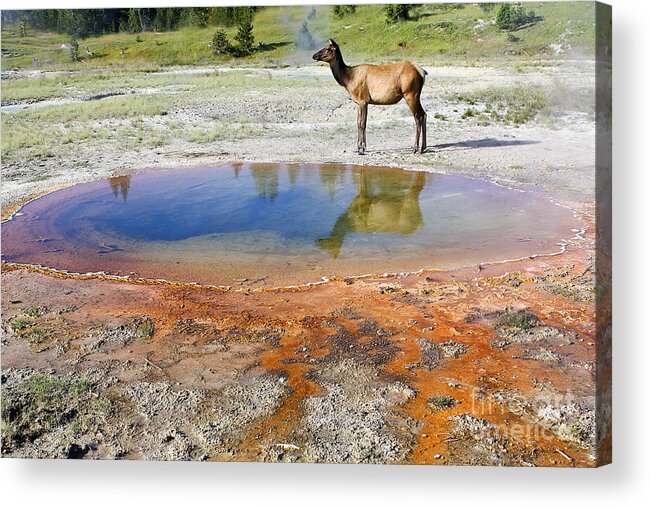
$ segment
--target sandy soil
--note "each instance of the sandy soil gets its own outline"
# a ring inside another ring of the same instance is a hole
[[[518,128],[499,124],[483,127],[459,120],[463,108],[440,99],[446,91],[482,84],[514,82],[552,84],[560,79],[585,85],[593,78],[589,69],[542,68],[522,75],[503,68],[430,68],[424,105],[430,116],[428,153],[410,155],[413,127],[405,106],[369,109],[368,156],[355,155],[355,108],[335,83],[327,94],[275,95],[256,90],[208,102],[196,96],[166,117],[201,124],[239,112],[265,121],[259,136],[198,146],[179,140],[165,147],[127,150],[111,143],[91,143],[44,160],[3,165],[2,203],[5,211],[28,197],[62,185],[136,171],[213,164],[231,160],[335,162],[390,166],[474,175],[520,188],[538,188],[576,211],[587,226],[585,235],[575,238],[563,254],[517,262],[387,278],[344,279],[304,289],[256,291],[245,288],[231,291],[64,276],[2,266],[3,394],[14,417],[10,433],[3,430],[3,456],[152,459],[464,464],[539,466],[595,466],[594,123],[586,116],[569,113],[552,128],[536,122]],[[249,72],[314,74],[327,79],[325,68],[256,70]],[[57,404],[49,412],[42,399],[56,386]],[[43,419],[26,421],[15,415],[32,411]],[[56,175],[44,181],[33,181],[38,175]],[[437,110],[451,119],[434,120]]]

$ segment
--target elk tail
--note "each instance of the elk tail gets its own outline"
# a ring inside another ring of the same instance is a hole
[[[414,65],[414,66],[423,79],[425,79],[425,76],[428,75],[427,71],[421,67],[417,65]]]

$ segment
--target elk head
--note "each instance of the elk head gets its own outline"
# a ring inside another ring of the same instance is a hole
[[[312,58],[317,61],[321,61],[329,63],[335,60],[339,47],[334,40],[330,39],[329,38],[328,45],[313,55]]]

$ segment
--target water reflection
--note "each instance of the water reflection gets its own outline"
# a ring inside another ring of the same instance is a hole
[[[373,233],[378,232],[405,235],[411,234],[423,227],[424,222],[419,202],[419,196],[425,185],[426,177],[424,172],[408,173],[401,172],[399,177],[387,178],[386,174],[370,171],[365,168],[357,168],[352,171],[357,182],[357,194],[345,212],[339,216],[332,229],[329,237],[316,239],[317,246],[329,252],[336,259],[348,233]]]
[[[327,190],[331,203],[333,202],[336,194],[337,188],[343,186],[347,172],[341,171],[333,171],[331,167],[319,167],[319,174],[322,187]],[[346,169],[350,170],[349,165]]]
[[[123,176],[108,178],[108,182],[116,199],[117,199],[119,192],[122,196],[124,202],[126,202],[132,177],[129,175]]]
[[[137,272],[140,276],[229,285],[233,279],[268,277],[269,283],[300,283],[328,275],[349,276],[358,274],[416,270],[424,266],[445,268],[556,251],[560,240],[577,224],[570,210],[551,204],[545,196],[513,191],[482,180],[401,170],[396,168],[366,168],[333,164],[261,164],[241,163],[212,168],[189,168],[116,177],[69,187],[31,202],[2,227],[3,260],[36,264],[77,272],[104,271],[126,273]],[[55,247],[41,238],[57,238]]]
[[[294,187],[296,184],[299,170],[299,166],[294,164],[290,165],[288,165],[287,168],[288,178],[291,186]]]
[[[279,192],[279,167],[277,166],[269,167],[254,165],[250,167],[251,175],[255,183],[255,186],[259,196],[264,199],[268,198],[273,203]]]

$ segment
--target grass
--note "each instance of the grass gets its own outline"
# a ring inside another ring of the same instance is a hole
[[[1,150],[3,161],[9,161],[19,159],[25,155],[36,156],[51,156],[54,148],[60,147],[93,138],[106,139],[111,135],[106,128],[75,124],[70,121],[68,126],[55,121],[49,122],[31,120],[30,116],[2,114],[1,121],[2,136],[1,143]]]
[[[208,143],[220,140],[246,137],[257,132],[252,126],[232,124],[228,122],[218,121],[208,128],[196,127],[188,131],[184,137],[187,141],[195,143]]]
[[[572,56],[592,58],[594,42],[594,5],[588,2],[550,2],[525,4],[525,8],[534,10],[544,20],[511,34],[500,30],[490,22],[497,10],[486,13],[476,4],[456,5],[434,4],[414,6],[411,11],[411,19],[392,25],[387,25],[381,5],[358,5],[355,13],[339,18],[334,17],[330,6],[316,6],[316,16],[308,20],[309,8],[301,6],[267,7],[259,10],[254,17],[254,34],[256,45],[260,43],[253,55],[235,61],[247,64],[279,65],[301,61],[308,62],[311,51],[301,51],[296,44],[296,34],[305,20],[315,39],[321,43],[328,38],[335,38],[346,55],[357,64],[360,59],[377,60],[413,58],[423,63],[433,63],[448,59],[470,62],[486,58],[528,58],[534,55],[548,58],[550,44],[562,42],[570,46]],[[156,69],[162,66],[177,65],[197,65],[233,62],[232,57],[216,56],[208,45],[217,27],[213,26],[203,28],[187,27],[173,32],[133,34],[116,33],[83,39],[82,47],[88,45],[96,56],[79,62],[71,62],[68,49],[61,48],[62,43],[69,43],[69,37],[63,34],[30,30],[27,37],[17,37],[17,27],[10,25],[2,28],[2,48],[20,56],[2,57],[2,69],[34,67],[61,69],[88,69],[100,67],[121,69],[136,68]],[[235,34],[236,27],[225,29],[231,41]],[[51,91],[45,87],[38,92],[43,96],[50,96]]]
[[[19,337],[26,340],[31,344],[39,344],[44,342],[52,335],[52,329],[47,327],[38,325],[33,319],[42,315],[48,312],[49,308],[43,305],[36,305],[26,309],[23,315],[16,317],[10,321],[10,326],[13,332]]]
[[[467,108],[462,115],[462,119],[466,119],[483,114],[490,119],[507,124],[520,125],[533,120],[542,112],[548,110],[550,102],[547,94],[541,86],[532,86],[516,85],[512,86],[493,86],[469,92],[449,94],[447,100],[460,102],[477,107]]]
[[[27,79],[5,79],[2,83],[2,103],[13,103],[19,101],[36,101],[45,99],[62,98],[81,100],[97,95],[118,91],[137,91],[144,88],[160,90],[159,94],[145,95],[145,97],[158,97],[162,99],[174,97],[165,92],[185,93],[208,92],[219,96],[241,92],[242,89],[254,86],[258,89],[272,89],[305,86],[312,86],[323,84],[319,80],[281,79],[270,76],[261,79],[259,75],[254,76],[242,71],[232,71],[228,72],[210,71],[205,73],[180,75],[148,72],[132,69],[97,69],[91,68],[77,73],[49,76],[31,77]],[[108,97],[98,101],[87,101],[88,104],[95,105],[112,100],[138,100],[142,95]]]
[[[254,35],[265,48],[246,58],[238,60],[214,56],[207,45],[216,27],[184,28],[175,32],[155,33],[133,34],[110,34],[84,40],[81,47],[88,45],[97,57],[83,62],[70,63],[68,52],[59,48],[66,39],[63,35],[29,30],[29,37],[11,37],[12,26],[2,26],[2,48],[22,55],[2,58],[3,68],[33,67],[32,56],[41,60],[40,69],[65,71],[26,78],[2,80],[2,104],[61,98],[62,104],[1,114],[1,154],[4,162],[18,166],[27,162],[60,155],[78,146],[109,142],[128,149],[166,146],[175,139],[198,144],[250,137],[258,132],[251,123],[259,121],[246,110],[239,119],[209,118],[210,124],[178,119],[176,113],[187,107],[204,107],[207,100],[241,95],[250,91],[273,94],[278,90],[293,89],[317,93],[324,87],[332,88],[332,79],[303,79],[288,76],[252,75],[245,70],[216,71],[194,74],[159,72],[169,65],[231,64],[235,66],[280,65],[311,62],[310,51],[299,51],[294,42],[296,30],[307,17],[308,9],[301,7],[268,7],[256,12]],[[461,62],[472,66],[486,58],[504,62],[521,72],[535,71],[530,59],[503,57],[510,46],[506,35],[488,22],[478,34],[477,19],[486,20],[495,15],[470,4],[460,7],[425,5],[414,7],[411,20],[388,26],[378,5],[360,5],[356,12],[340,19],[332,17],[330,7],[317,7],[317,16],[307,22],[317,41],[331,36],[339,42],[349,63],[413,59],[421,63]],[[537,119],[555,123],[552,112],[566,110],[590,112],[594,106],[594,91],[589,87],[568,90],[560,84],[552,89],[518,86],[490,87],[448,96],[449,101],[460,102],[460,114],[453,117],[435,114],[434,118],[441,121],[457,119],[488,126],[493,122],[518,125]],[[588,4],[553,4],[533,5],[544,21],[517,32],[518,44],[557,40],[570,26],[577,39],[562,35],[577,48],[591,45],[589,22],[593,8]],[[166,128],[161,118],[171,113],[178,126]],[[300,131],[286,131],[284,137],[299,136]],[[111,93],[122,93],[95,100],[88,100]],[[555,66],[555,59],[542,61]]]
[[[133,325],[136,338],[145,339],[151,338],[155,332],[155,328],[153,322],[148,318],[144,318],[135,321]]]
[[[49,337],[52,331],[51,329],[46,327],[40,326],[33,326],[20,333],[20,336],[25,339],[31,344],[40,344],[46,341]]]
[[[22,117],[31,121],[42,120],[60,123],[66,123],[74,121],[81,122],[92,120],[131,118],[142,116],[153,116],[166,114],[171,105],[171,100],[165,96],[153,94],[151,95],[133,95],[109,97],[101,100],[62,105],[57,107],[47,107],[21,111],[13,113],[13,117]]]
[[[529,330],[537,324],[538,320],[535,316],[530,314],[523,310],[512,313],[508,313],[500,317],[497,322],[497,327],[510,327],[522,330]]]
[[[32,320],[28,319],[29,318],[19,316],[12,320],[10,324],[12,330],[16,332],[25,330],[26,329],[34,324]]]
[[[130,119],[134,121],[146,117],[158,117],[166,115],[174,103],[172,96],[152,94],[143,96],[130,95],[109,97],[104,99],[5,113],[1,114],[1,152],[4,161],[20,160],[26,156],[30,158],[53,155],[55,149],[92,139],[103,140],[120,137],[128,132],[127,139],[131,144],[155,143],[161,145],[166,143],[169,135],[154,137],[149,136],[150,132],[136,127],[119,130],[103,125],[102,122]]]
[[[444,395],[438,395],[431,397],[427,400],[428,404],[433,410],[438,411],[446,410],[455,406],[457,402],[457,400],[450,396]]]
[[[75,433],[87,431],[98,417],[106,417],[110,410],[110,404],[105,400],[96,398],[93,394],[94,383],[88,379],[65,376],[61,377],[37,372],[32,374],[24,380],[11,385],[3,385],[2,408],[2,443],[3,449],[20,446],[60,427],[67,426]]]
[[[48,306],[42,305],[36,305],[26,309],[24,312],[27,315],[33,317],[37,317],[42,315],[48,312],[49,310]]]

